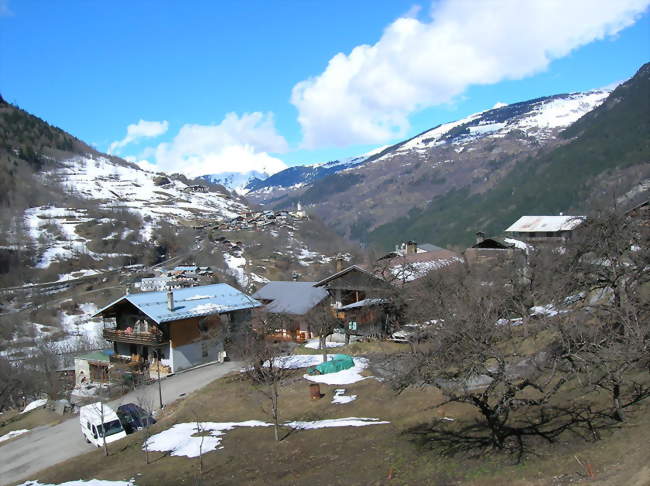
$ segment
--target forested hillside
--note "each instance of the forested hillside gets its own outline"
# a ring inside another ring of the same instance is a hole
[[[531,156],[517,164],[496,186],[482,193],[471,193],[469,188],[460,188],[433,199],[425,209],[414,209],[406,216],[377,228],[367,236],[370,244],[389,248],[404,235],[422,241],[431,241],[443,245],[470,245],[476,230],[497,235],[523,214],[557,214],[568,210],[586,212],[592,204],[612,204],[618,196],[620,203],[626,203],[625,192],[632,190],[650,176],[650,96],[650,64],[645,64],[633,78],[616,88],[604,104],[593,110],[562,132],[561,136],[567,143],[538,156]],[[644,196],[642,190],[635,197]]]

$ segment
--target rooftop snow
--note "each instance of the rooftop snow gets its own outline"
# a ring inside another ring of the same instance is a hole
[[[569,231],[574,229],[580,225],[586,218],[583,216],[566,216],[523,216],[512,225],[504,231],[509,232],[550,232]]]

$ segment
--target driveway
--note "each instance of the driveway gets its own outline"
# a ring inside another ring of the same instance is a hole
[[[38,471],[92,450],[92,446],[86,443],[81,433],[78,415],[54,426],[44,426],[35,428],[30,432],[0,447],[0,485],[6,485],[21,480],[36,479]],[[210,382],[242,367],[241,362],[227,362],[220,364],[212,364],[177,374],[161,381],[163,403],[171,403],[183,394],[188,394],[203,387]],[[155,383],[136,390],[109,403],[114,410],[121,404],[131,402],[136,403],[141,396],[151,401],[155,408],[159,408],[158,385]]]

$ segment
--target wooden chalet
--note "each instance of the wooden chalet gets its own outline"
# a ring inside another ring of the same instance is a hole
[[[229,331],[248,324],[251,318],[251,310],[260,306],[259,302],[226,284],[216,284],[181,289],[165,292],[150,292],[125,295],[98,311],[95,316],[102,316],[104,323],[103,337],[114,344],[112,360],[139,363],[145,368],[155,367],[166,373],[172,373],[204,363],[225,359],[224,340]]]

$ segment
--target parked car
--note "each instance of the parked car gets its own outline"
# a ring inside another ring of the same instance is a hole
[[[80,422],[82,433],[88,443],[101,447],[105,438],[107,444],[125,437],[126,433],[116,413],[107,405],[99,402],[80,407]]]
[[[155,424],[156,420],[145,410],[136,404],[128,403],[118,407],[117,414],[126,433],[130,434],[136,431],[149,426]]]

